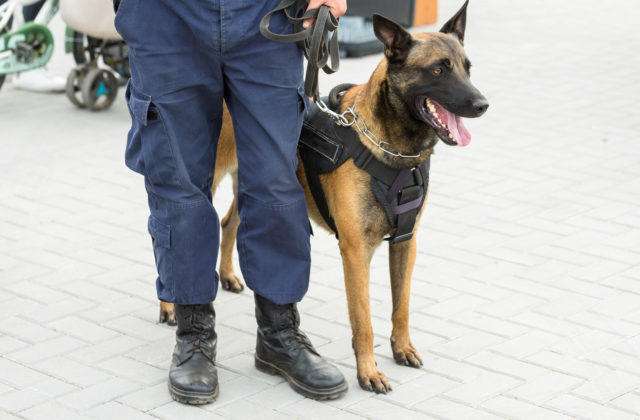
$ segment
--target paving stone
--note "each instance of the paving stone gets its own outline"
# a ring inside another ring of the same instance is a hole
[[[523,358],[540,350],[554,345],[559,340],[558,336],[540,331],[535,330],[510,340],[504,343],[496,345],[492,349],[497,352],[515,358]]]
[[[568,420],[572,418],[553,411],[548,409],[542,408],[535,405],[507,397],[499,396],[488,401],[482,404],[482,408],[501,416],[511,419],[534,419],[557,420]]]
[[[460,386],[443,393],[447,398],[470,405],[475,406],[492,397],[503,393],[517,386],[522,383],[521,381],[507,376],[493,373],[485,373]]]
[[[522,326],[514,323],[509,320],[500,319],[482,314],[477,312],[470,311],[468,312],[461,313],[452,318],[451,321],[455,322],[468,327],[473,328],[498,336],[512,338],[523,334],[527,332],[528,328]]]
[[[87,365],[82,364],[62,356],[58,356],[35,363],[36,368],[50,375],[63,380],[72,384],[84,387],[88,386],[110,379],[111,375]]]
[[[123,356],[118,356],[105,360],[95,365],[99,368],[109,372],[113,375],[118,377],[123,378],[146,385],[154,385],[163,380],[166,380],[167,374],[167,370],[154,367]]]
[[[460,419],[479,420],[493,420],[504,419],[505,417],[499,416],[486,411],[473,408],[439,397],[435,397],[420,403],[412,407],[416,410],[419,410],[432,416],[439,419],[454,420]]]
[[[376,420],[381,420],[390,418],[407,420],[414,419],[424,419],[426,420],[433,419],[433,417],[423,412],[407,409],[375,398],[371,398],[353,405],[348,408],[348,411],[362,416],[369,419]]]
[[[113,378],[108,380],[65,395],[57,400],[57,401],[74,409],[79,411],[83,411],[100,404],[106,403],[118,397],[136,389],[138,385],[130,381],[118,378]]]
[[[464,335],[463,337],[457,338],[446,343],[435,346],[430,350],[434,353],[440,354],[446,357],[461,360],[459,359],[464,359],[493,345],[502,342],[503,338],[497,336],[492,334],[477,331],[472,333]]]
[[[632,419],[636,417],[632,414],[613,408],[607,407],[579,398],[568,395],[562,395],[546,403],[547,406],[570,416],[588,419],[609,419],[613,420],[622,419]]]
[[[216,411],[215,413],[230,419],[245,420],[260,420],[264,419],[275,420],[293,419],[297,417],[286,414],[272,409],[266,408],[262,405],[248,401],[237,401],[226,405]]]
[[[247,400],[260,405],[266,409],[273,409],[275,410],[303,399],[304,397],[292,391],[288,383],[282,382],[280,384],[266,388],[259,392],[253,394],[247,397]],[[348,398],[352,395],[353,387],[350,382],[350,388],[346,398]],[[367,393],[367,397],[369,397],[371,393]]]
[[[600,376],[593,379],[570,392],[575,395],[601,404],[605,404],[637,388],[640,383],[640,376],[612,370]]]
[[[564,394],[577,387],[584,382],[582,379],[555,372],[551,372],[527,381],[527,383],[520,386],[509,391],[508,395],[517,399],[540,405],[554,396]]]
[[[0,339],[0,355],[6,354],[19,349],[24,349],[29,347],[28,343],[21,341],[12,337],[2,336]]]
[[[523,380],[529,380],[542,375],[547,372],[545,369],[524,361],[520,361],[512,358],[488,351],[481,351],[465,359],[466,362],[474,364],[478,367]]]
[[[636,414],[640,414],[640,394],[632,393],[628,393],[611,401],[609,404],[610,407],[621,409]]]
[[[573,323],[567,322],[561,319],[551,317],[541,314],[533,312],[524,312],[510,319],[515,322],[528,326],[529,328],[533,328],[561,336],[573,336],[578,334],[587,332],[588,328]]]
[[[605,373],[608,369],[603,366],[593,362],[578,359],[571,355],[562,354],[551,349],[546,351],[542,351],[527,358],[526,361],[530,362],[533,364],[559,372],[585,379],[592,379]]]
[[[92,409],[86,412],[86,414],[95,419],[102,419],[109,420],[119,418],[130,420],[149,420],[156,419],[156,417],[146,414],[116,402],[108,402]]]
[[[202,406],[186,405],[174,401],[148,412],[152,415],[162,419],[171,420],[184,420],[185,418],[191,420],[222,420],[226,418],[206,410]]]
[[[20,416],[27,419],[40,420],[86,420],[91,418],[87,416],[82,415],[55,401],[49,401],[47,402],[21,412]]]
[[[405,384],[393,387],[393,391],[380,397],[383,400],[394,403],[403,407],[408,407],[420,401],[436,396],[449,390],[461,384],[435,374],[426,374]]]
[[[7,354],[6,357],[21,363],[30,364],[54,356],[65,354],[77,348],[86,346],[86,343],[73,337],[65,336],[62,336],[44,341],[11,353]]]
[[[6,384],[16,388],[23,388],[43,381],[49,379],[49,377],[31,368],[9,360],[4,358],[0,358],[0,382],[6,383]]]
[[[20,411],[49,400],[49,396],[41,393],[32,389],[27,388],[22,390],[6,393],[0,395],[0,409],[10,412],[16,413]]]
[[[115,399],[116,401],[121,402],[128,406],[144,412],[152,410],[171,402],[172,399],[168,391],[167,383],[159,383],[159,384],[141,389],[137,391],[126,393]]]
[[[104,326],[112,330],[118,331],[125,334],[131,335],[143,341],[151,341],[160,339],[174,334],[173,329],[166,328],[164,325],[151,323],[129,315],[128,315],[106,322]]]
[[[113,331],[94,324],[74,316],[63,318],[48,324],[47,325],[55,331],[59,331],[83,340],[93,342],[104,340],[115,337],[117,333]]]

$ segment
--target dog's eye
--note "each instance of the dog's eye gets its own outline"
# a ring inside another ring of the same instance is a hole
[[[432,71],[435,75],[439,75],[443,72],[442,68],[438,67],[432,70]]]

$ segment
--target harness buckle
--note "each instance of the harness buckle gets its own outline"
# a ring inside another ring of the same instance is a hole
[[[409,240],[413,237],[413,232],[409,232],[407,233],[402,235],[386,238],[390,243],[391,244],[396,244]]]

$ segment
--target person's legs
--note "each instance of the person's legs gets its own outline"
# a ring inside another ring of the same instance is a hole
[[[130,47],[131,78],[127,89],[127,100],[132,118],[132,128],[128,136],[126,162],[131,169],[144,175],[150,210],[148,228],[152,238],[158,272],[157,291],[160,300],[175,303],[178,325],[175,348],[169,379],[169,387],[172,397],[181,402],[199,404],[212,401],[218,393],[217,374],[215,367],[216,337],[214,330],[215,313],[211,304],[217,293],[218,276],[215,271],[219,242],[219,219],[210,201],[217,143],[221,123],[223,91],[221,63],[215,28],[219,27],[218,12],[211,2],[177,2],[170,0],[156,0],[151,7],[143,0],[127,0],[121,3],[116,16],[116,27]]]
[[[299,317],[295,303],[301,300],[308,288],[310,265],[310,228],[303,191],[296,177],[297,160],[296,153],[306,99],[302,94],[302,54],[297,45],[277,43],[266,39],[257,31],[260,18],[277,5],[278,1],[252,2],[240,6],[233,0],[224,0],[223,27],[229,30],[223,34],[224,71],[226,86],[225,98],[233,119],[239,165],[238,203],[241,220],[237,237],[240,264],[246,284],[255,292],[256,317],[258,325],[255,361],[257,368],[265,372],[284,376],[294,390],[308,397],[319,399],[337,398],[346,392],[347,384],[341,372],[321,358],[304,333],[299,330]],[[277,32],[291,31],[291,25],[280,15],[273,17],[271,27]]]
[[[279,304],[299,302],[307,291],[310,268],[310,227],[303,191],[296,177],[297,160],[296,153],[305,103],[300,91],[302,87],[302,52],[295,43],[284,44],[268,40],[259,33],[258,24],[262,16],[278,4],[276,0],[261,2],[249,2],[241,8],[236,6],[222,16],[230,22],[222,26],[229,29],[224,35],[225,79],[227,87],[225,98],[233,119],[238,158],[238,203],[241,222],[238,230],[237,243],[241,269],[247,286],[257,293]],[[292,29],[282,14],[272,18],[272,29],[281,32]],[[226,0],[225,4],[234,4],[233,0]]]
[[[46,0],[40,0],[40,1],[24,7],[23,10],[23,14],[25,22],[29,22],[34,20]]]

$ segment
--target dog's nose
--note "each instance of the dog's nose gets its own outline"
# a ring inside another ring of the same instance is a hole
[[[473,100],[472,106],[474,111],[478,117],[485,113],[489,106],[489,104],[487,100],[483,98],[479,99]]]

